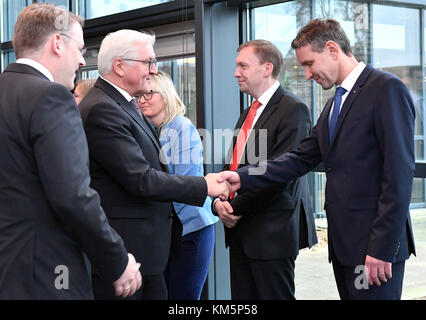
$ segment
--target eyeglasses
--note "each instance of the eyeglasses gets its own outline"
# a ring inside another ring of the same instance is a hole
[[[148,70],[152,70],[152,66],[157,67],[157,59],[144,60],[132,59],[122,58],[123,61],[129,61],[140,62],[144,64],[148,64]]]
[[[78,45],[83,47],[80,49],[78,49],[83,57],[86,52],[87,52],[87,48],[84,47],[84,44],[82,44],[78,41],[74,39],[68,35],[64,33],[60,33],[61,36],[64,36],[72,40],[78,44],[80,44]]]
[[[136,99],[138,100],[142,97],[146,100],[148,100],[152,99],[153,94],[155,93],[159,93],[161,92],[156,90],[152,90],[148,92],[141,95],[141,96],[137,96]]]

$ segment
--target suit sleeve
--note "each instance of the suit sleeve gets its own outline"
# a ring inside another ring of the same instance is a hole
[[[415,111],[411,97],[406,87],[398,78],[388,78],[381,83],[377,83],[378,87],[375,104],[375,122],[376,134],[383,160],[383,167],[381,189],[378,206],[378,212],[371,229],[367,254],[383,261],[393,261],[396,253],[400,235],[404,232],[408,215],[415,166],[414,145],[414,127]]]
[[[277,133],[273,145],[267,146],[270,160],[276,158],[285,153],[296,149],[300,142],[309,134],[310,128],[310,117],[308,109],[305,104],[293,101],[289,102],[284,101],[283,105],[279,106],[285,109],[285,113],[278,109],[277,112],[281,112],[279,127],[275,130]],[[240,194],[230,202],[234,210],[234,215],[243,215],[247,213],[257,213],[273,202],[282,192],[287,185],[285,183],[277,185],[272,185],[265,188],[254,190]],[[275,114],[271,116],[280,116]]]
[[[301,142],[297,149],[283,154],[275,159],[263,161],[256,165],[247,166],[237,169],[241,182],[241,188],[238,192],[242,193],[247,192],[257,188],[261,189],[276,185],[280,185],[285,184],[295,179],[304,175],[317,166],[321,161],[321,156],[316,127],[314,127],[310,135]]]
[[[131,195],[135,197],[147,198],[159,201],[172,201],[186,203],[191,205],[202,206],[207,195],[207,185],[204,177],[176,176],[153,168],[150,162],[158,158],[158,153],[147,136],[144,147],[135,139],[134,130],[143,130],[133,128],[125,112],[106,103],[99,103],[92,107],[85,120],[84,126],[88,140],[90,155],[97,162]]]
[[[72,95],[65,87],[56,84],[49,87],[43,95],[38,107],[34,112],[31,119],[30,136],[42,186],[49,202],[62,226],[79,245],[93,263],[99,266],[100,273],[111,282],[117,280],[125,270],[128,261],[127,252],[120,236],[111,228],[101,207],[98,194],[90,186],[90,177],[88,165],[88,150],[80,115]]]

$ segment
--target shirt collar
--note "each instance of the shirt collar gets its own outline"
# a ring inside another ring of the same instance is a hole
[[[362,72],[366,66],[363,62],[359,62],[358,64],[352,71],[344,80],[341,85],[341,86],[349,92],[355,84],[359,77]]]
[[[28,65],[40,72],[50,80],[48,81],[54,82],[54,78],[50,71],[44,66],[38,62],[34,60],[27,58],[21,58],[16,61],[16,63],[18,63]]]
[[[265,92],[261,94],[257,100],[261,103],[263,107],[267,105],[269,101],[280,85],[279,81],[277,80],[276,80],[271,87],[268,88]]]
[[[99,77],[108,83],[112,86],[119,92],[120,92],[127,101],[130,102],[133,98],[129,93],[124,90],[108,80],[101,76]]]

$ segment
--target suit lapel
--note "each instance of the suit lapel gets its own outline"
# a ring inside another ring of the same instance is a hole
[[[161,149],[158,138],[152,130],[149,125],[145,117],[142,114],[142,117],[137,113],[132,104],[125,99],[123,95],[119,92],[112,86],[99,77],[95,85],[100,88],[104,91],[128,114],[129,114],[132,119],[137,122],[142,129],[150,138],[154,144],[158,151]]]
[[[343,105],[339,115],[335,130],[333,139],[330,148],[332,147],[342,125],[356,98],[360,93],[366,81],[373,70],[374,69],[370,66],[368,64],[360,75],[350,92]],[[328,133],[328,121],[327,122],[327,135]],[[328,120],[328,116],[327,119]]]

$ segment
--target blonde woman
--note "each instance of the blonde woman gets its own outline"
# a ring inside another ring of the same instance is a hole
[[[76,84],[73,90],[73,95],[76,101],[77,106],[80,102],[88,92],[94,85],[96,81],[96,79],[84,79],[76,82]]]
[[[157,130],[165,159],[171,174],[198,176],[204,176],[203,169],[202,145],[200,137],[196,129],[189,119],[183,116],[186,108],[177,93],[171,79],[166,73],[159,71],[157,75],[152,76],[151,84],[152,90],[138,98],[139,106],[144,115],[150,120]],[[183,225],[181,249],[179,257],[170,259],[166,274],[166,279],[170,300],[194,300],[200,298],[201,291],[207,276],[208,269],[214,245],[214,224],[219,220],[211,213],[211,200],[208,196],[202,208],[174,202],[174,207]]]

